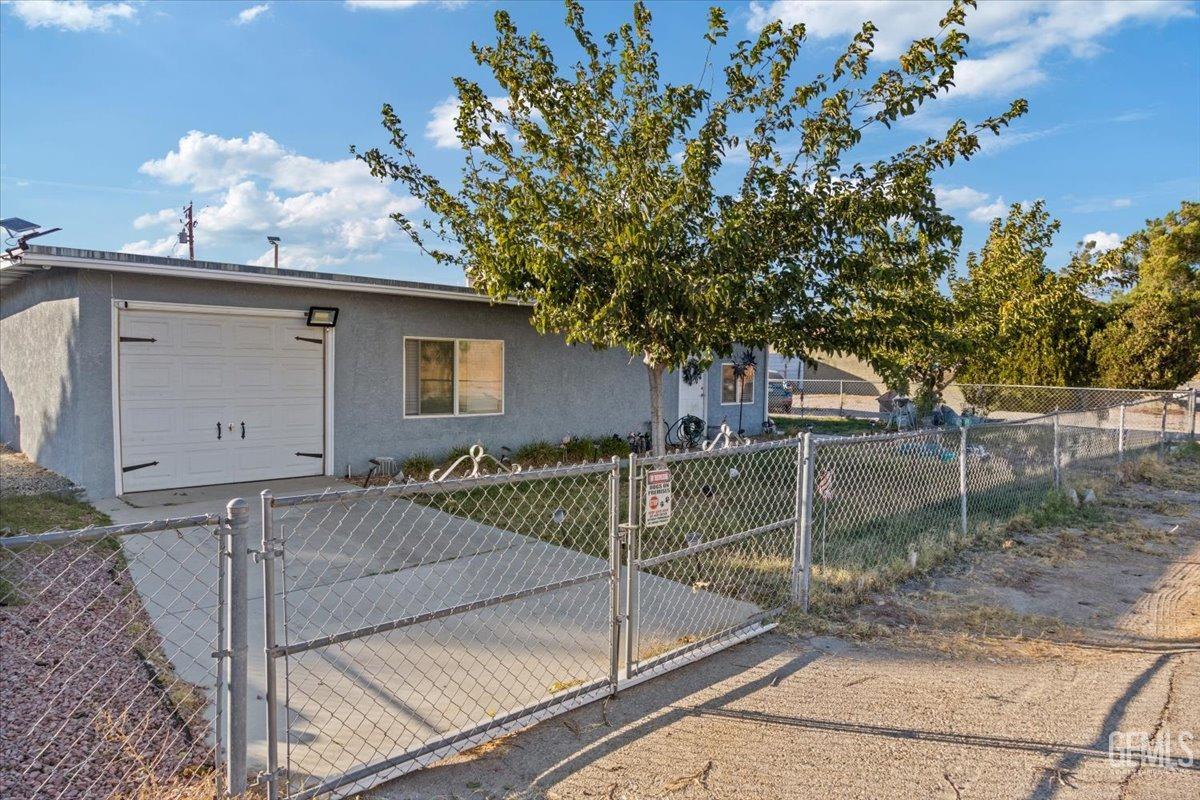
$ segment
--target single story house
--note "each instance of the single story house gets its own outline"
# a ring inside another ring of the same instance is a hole
[[[33,245],[17,255],[0,260],[0,440],[74,481],[95,498],[155,489],[365,471],[371,457],[441,456],[454,447],[481,441],[490,449],[570,436],[621,435],[649,429],[649,389],[644,365],[624,350],[598,351],[535,332],[525,305],[495,303],[468,287]],[[668,419],[694,413],[714,428],[727,418],[736,429],[739,407],[731,361],[717,362],[696,386],[672,376],[663,391]],[[742,427],[757,434],[765,417],[767,369],[761,367],[743,389]]]

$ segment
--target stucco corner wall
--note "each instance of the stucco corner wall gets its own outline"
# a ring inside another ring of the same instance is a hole
[[[81,454],[80,415],[86,399],[81,397],[78,364],[78,346],[81,336],[81,314],[76,271],[54,269],[43,275],[32,276],[7,287],[0,296],[0,440],[42,465],[86,486],[89,481]]]

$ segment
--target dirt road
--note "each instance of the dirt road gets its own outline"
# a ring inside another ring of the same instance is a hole
[[[836,619],[792,619],[790,634],[771,634],[621,694],[617,700],[553,720],[470,756],[462,756],[384,787],[379,798],[537,798],[1110,798],[1124,800],[1200,797],[1200,463],[1131,468],[1122,482],[1082,476],[1079,488],[1095,487],[1103,505],[1085,526],[1040,528],[1022,518],[1008,525],[1002,549],[975,553]]]

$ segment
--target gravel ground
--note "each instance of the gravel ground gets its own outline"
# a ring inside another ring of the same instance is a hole
[[[15,451],[0,444],[0,496],[13,495],[33,495],[52,492],[71,492],[79,489],[70,480],[29,460],[24,454]]]
[[[195,689],[173,680],[158,649],[159,643],[118,551],[103,542],[38,552],[27,551],[0,563],[0,573],[17,590],[20,604],[0,606],[0,780],[0,797],[10,800],[34,798],[184,797],[209,778],[212,756]]]

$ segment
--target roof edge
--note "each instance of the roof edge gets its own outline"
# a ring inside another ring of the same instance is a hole
[[[17,256],[0,260],[0,286],[7,286],[39,268],[60,267],[211,280],[324,289],[444,299],[493,304],[527,305],[519,301],[497,301],[469,287],[330,273],[301,271],[222,262],[196,261],[128,253],[38,245],[33,245]]]

